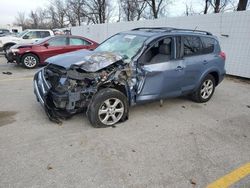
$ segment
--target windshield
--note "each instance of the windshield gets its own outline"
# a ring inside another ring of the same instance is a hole
[[[128,34],[118,34],[110,38],[103,43],[94,50],[98,52],[103,52],[105,51],[110,52],[114,52],[118,53],[123,56],[124,56],[128,59],[130,59],[137,54],[138,51],[142,46],[147,37],[138,35]]]
[[[15,36],[19,38],[21,37],[26,33],[29,31],[27,30],[25,30],[20,33]]]
[[[50,37],[46,37],[42,39],[38,40],[32,43],[35,44],[41,44],[48,40],[49,39],[54,37],[48,36]]]

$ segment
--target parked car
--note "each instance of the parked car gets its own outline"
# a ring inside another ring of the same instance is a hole
[[[11,35],[10,31],[7,29],[0,29],[0,37],[6,36],[7,35]]]
[[[91,124],[95,127],[104,127],[113,125],[128,118],[129,106],[147,102],[157,100],[184,95],[190,95],[194,101],[202,103],[208,101],[212,96],[217,85],[222,81],[225,74],[225,53],[222,52],[217,38],[209,32],[170,28],[138,28],[130,31],[118,33],[105,41],[101,44],[93,51],[83,50],[53,57],[46,60],[49,64],[45,67],[37,72],[34,77],[34,91],[37,98],[44,108],[47,114],[52,121],[59,122],[61,117],[66,117],[82,111],[84,108]]]
[[[5,52],[12,46],[16,44],[26,43],[30,43],[35,42],[41,40],[41,39],[49,36],[53,36],[54,34],[52,30],[33,29],[28,29],[30,30],[25,30],[22,32],[16,35],[17,36],[9,35],[5,36],[0,38],[0,51],[5,51]]]
[[[6,57],[8,61],[9,62],[20,63],[25,67],[30,69],[35,67],[40,64],[45,64],[45,59],[56,55],[81,49],[86,49],[90,50],[95,49],[98,45],[98,43],[86,38],[78,36],[71,36],[61,35],[59,36],[47,37],[47,38],[31,44],[18,44],[11,47],[6,53]]]

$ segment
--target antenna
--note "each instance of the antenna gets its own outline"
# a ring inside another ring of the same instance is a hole
[[[196,29],[199,27],[197,25],[194,30],[193,31],[193,32],[197,30]]]

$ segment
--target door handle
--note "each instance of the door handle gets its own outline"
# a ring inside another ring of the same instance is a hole
[[[184,67],[180,66],[176,66],[178,67],[174,70],[179,71],[184,69]]]

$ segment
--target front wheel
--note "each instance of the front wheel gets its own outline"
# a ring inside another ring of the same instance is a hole
[[[196,102],[201,103],[209,101],[213,94],[215,89],[215,80],[213,76],[209,74],[209,75],[206,76],[202,81],[198,89],[193,93],[191,97],[192,97],[192,99]]]
[[[22,56],[24,57],[21,58],[21,62],[24,67],[28,69],[31,69],[36,67],[39,63],[39,59],[36,55],[29,53]]]
[[[120,121],[124,121],[127,118],[128,114],[128,104],[127,99],[125,95],[119,91],[111,88],[107,88],[101,90],[94,96],[87,112],[87,115],[89,120],[93,127],[99,128],[104,127],[112,126]]]

